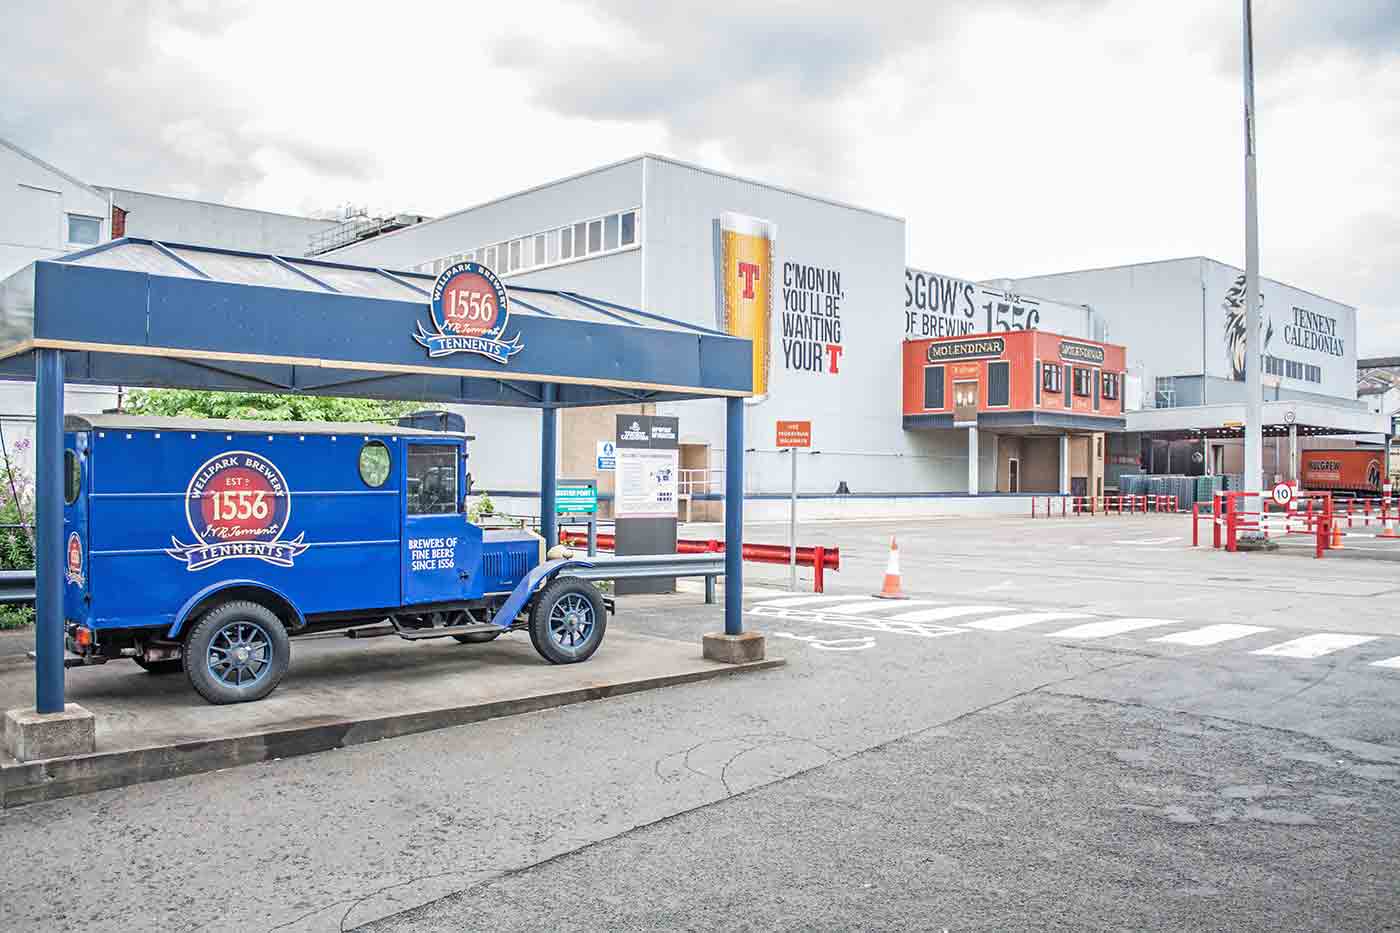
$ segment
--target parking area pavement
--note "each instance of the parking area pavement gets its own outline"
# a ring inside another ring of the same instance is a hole
[[[1044,531],[1018,520],[830,523],[802,540],[841,546],[843,568],[821,597],[777,587],[787,570],[749,564],[745,618],[788,663],[780,669],[501,718],[315,754],[26,806],[0,813],[0,846],[25,855],[9,862],[0,897],[17,929],[126,930],[137,917],[148,929],[280,931],[522,929],[1046,929],[1384,929],[1392,923],[1400,825],[1400,673],[1400,633],[1392,616],[1398,581],[1362,562],[1189,551],[1185,519],[1164,517],[1130,525],[1094,518]],[[608,636],[659,637],[693,645],[722,619],[692,587],[676,596],[623,597]],[[891,535],[899,538],[907,601],[875,601]],[[262,880],[258,897],[228,897],[230,877]],[[750,540],[782,542],[784,528],[754,526]]]

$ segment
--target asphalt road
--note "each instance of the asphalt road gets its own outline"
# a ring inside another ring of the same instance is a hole
[[[827,524],[807,534],[842,547],[843,565],[822,602],[801,602],[755,586],[747,619],[790,664],[777,671],[603,701],[311,756],[25,807],[0,814],[0,928],[19,930],[438,930],[495,929],[1400,930],[1400,685],[1400,628],[1394,617],[1400,582],[1388,562],[1190,552],[1184,519],[1100,520],[1040,525],[1019,521]],[[690,640],[719,622],[694,594],[625,601],[613,625]],[[899,536],[909,602],[873,604],[891,530]],[[748,538],[782,540],[782,529],[754,527]]]

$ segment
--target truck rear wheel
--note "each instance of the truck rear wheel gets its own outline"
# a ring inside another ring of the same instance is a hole
[[[190,631],[185,644],[184,661],[187,675],[194,689],[210,703],[225,704],[258,700],[272,692],[285,674],[290,658],[290,644],[284,626],[275,614],[262,605],[245,601],[234,601],[218,605],[204,614]]]
[[[606,612],[601,593],[587,581],[564,577],[553,581],[536,598],[530,614],[529,629],[532,642],[537,652],[548,661],[555,664],[576,663],[587,659],[600,647],[606,629]]]

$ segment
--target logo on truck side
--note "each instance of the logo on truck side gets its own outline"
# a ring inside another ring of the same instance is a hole
[[[477,353],[504,365],[510,357],[524,349],[518,333],[507,340],[504,335],[509,318],[508,296],[504,287],[494,272],[479,263],[461,262],[448,267],[437,278],[432,288],[429,312],[434,329],[430,331],[419,321],[413,339],[426,349],[431,359],[463,352]]]
[[[84,586],[83,561],[83,549],[81,539],[75,530],[68,536],[66,550],[66,563],[65,576],[66,582],[74,584],[80,587]]]
[[[228,451],[211,458],[198,468],[189,483],[185,497],[186,518],[196,542],[186,545],[172,535],[172,547],[165,550],[171,557],[185,562],[189,571],[202,570],[228,559],[253,558],[281,567],[293,567],[294,559],[308,548],[303,533],[290,540],[281,540],[286,530],[292,503],[285,479],[276,466],[261,455],[247,451]]]

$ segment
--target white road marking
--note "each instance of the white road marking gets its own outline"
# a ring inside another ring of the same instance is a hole
[[[783,607],[816,605],[855,601],[868,599],[870,597],[857,595],[837,596],[808,596],[786,597],[764,600],[755,604],[760,606]]]
[[[1037,623],[1090,617],[1088,613],[1058,612],[1028,612],[1000,616],[965,623],[961,623],[962,627],[990,631],[1006,631]]]
[[[1400,656],[1398,656],[1378,661],[1372,662],[1372,666],[1378,666],[1388,668],[1400,669]]]
[[[928,623],[888,620],[871,617],[837,615],[819,610],[764,606],[754,606],[749,611],[749,615],[765,618],[780,618],[789,621],[843,627],[869,632],[880,632],[909,635],[927,638],[933,638],[966,633],[965,629]]]
[[[1151,627],[1174,624],[1180,624],[1179,620],[1143,618],[1122,618],[1088,623],[1053,633],[1048,633],[1048,637],[1056,637],[1086,639],[1095,639],[1113,636]]]
[[[1128,540],[1117,540],[1112,543],[1119,545],[1128,545],[1132,546],[1141,545],[1161,545],[1179,541],[1184,539],[1180,537],[1163,537],[1159,538]]]
[[[862,636],[857,638],[837,639],[822,639],[785,632],[772,632],[773,637],[792,639],[806,643],[819,650],[830,651],[855,651],[864,650],[874,647],[876,643],[875,639],[869,636]]]
[[[1266,627],[1237,624],[1215,624],[1196,629],[1176,633],[1151,639],[1153,641],[1197,647],[1209,646],[1272,630]]]
[[[892,600],[871,598],[865,601],[852,602],[832,607],[825,611],[847,615],[863,614],[915,605],[936,605],[930,600]]]
[[[895,620],[917,622],[939,621],[993,612],[1007,612],[1011,607],[1003,606],[981,605],[956,605],[930,609],[925,609],[902,613],[891,617]]]
[[[1331,633],[1317,633],[1251,652],[1251,654],[1306,659],[1317,658],[1334,652],[1376,640],[1377,636],[1368,636]]]

